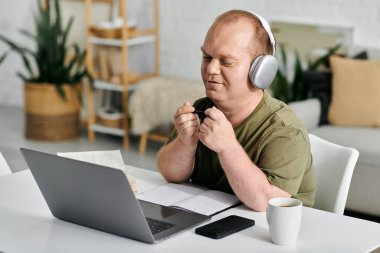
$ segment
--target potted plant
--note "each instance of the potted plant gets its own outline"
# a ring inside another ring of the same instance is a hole
[[[77,43],[68,47],[67,42],[69,32],[73,23],[73,17],[70,18],[67,25],[63,27],[60,9],[59,0],[49,0],[43,1],[39,0],[38,5],[38,13],[34,16],[35,34],[25,30],[21,30],[22,34],[35,43],[35,49],[30,49],[19,44],[0,34],[0,40],[8,45],[11,48],[0,57],[0,65],[4,60],[10,51],[18,54],[21,58],[27,73],[26,75],[20,72],[16,74],[24,81],[25,109],[26,122],[25,127],[25,133],[27,138],[42,140],[59,140],[75,138],[80,135],[80,113],[81,85],[85,78],[92,84],[92,78],[85,66],[85,61],[86,51],[81,51]]]
[[[303,100],[307,99],[309,94],[309,88],[303,82],[304,74],[304,70],[302,67],[302,63],[301,58],[297,50],[295,53],[295,62],[293,67],[287,65],[287,53],[284,46],[280,45],[280,62],[281,66],[279,70],[276,75],[271,88],[273,96],[274,97],[286,103]],[[326,54],[312,61],[309,61],[307,65],[307,70],[316,70],[319,66],[327,64],[330,56],[334,54],[342,47],[339,43],[332,48],[330,48]],[[293,73],[293,79],[290,81],[287,75],[289,67],[292,67]]]

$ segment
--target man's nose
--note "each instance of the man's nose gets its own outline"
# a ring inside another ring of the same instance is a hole
[[[215,59],[212,59],[208,65],[207,70],[207,71],[209,74],[213,74],[215,75],[220,74],[220,65],[219,60]]]

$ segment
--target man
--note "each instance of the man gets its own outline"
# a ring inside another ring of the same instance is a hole
[[[269,200],[274,197],[294,197],[300,199],[305,206],[313,206],[316,184],[312,164],[308,135],[302,123],[285,104],[273,98],[265,91],[252,84],[248,77],[251,64],[259,55],[272,55],[273,49],[269,35],[258,16],[246,11],[234,10],[220,15],[210,28],[201,48],[203,55],[201,71],[207,97],[199,100],[192,106],[187,102],[177,109],[174,117],[175,128],[166,145],[162,147],[157,156],[157,167],[168,182],[181,182],[190,181],[215,189],[233,193],[248,207],[257,211],[265,211]],[[205,111],[205,118],[202,123],[195,110]]]

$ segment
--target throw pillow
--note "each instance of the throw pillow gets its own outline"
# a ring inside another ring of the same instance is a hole
[[[334,125],[351,126],[363,126],[380,127],[380,61],[355,60],[334,56],[330,58],[331,71],[333,75],[332,80],[332,99],[328,115],[330,123]]]
[[[328,66],[328,70],[321,70],[323,71],[315,70],[308,70],[304,71],[303,76],[303,82],[305,86],[309,88],[309,97],[316,98],[320,100],[321,106],[321,114],[320,118],[319,125],[329,124],[328,117],[328,112],[331,100],[331,93],[332,86],[331,88],[332,76],[330,66]],[[362,51],[350,57],[352,59],[368,59],[368,55],[366,51]]]

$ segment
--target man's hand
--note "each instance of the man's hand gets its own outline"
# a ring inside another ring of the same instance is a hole
[[[231,124],[220,110],[215,107],[211,107],[205,111],[206,116],[207,116],[203,122],[200,126],[199,131],[199,138],[202,143],[209,148],[214,151],[218,153],[223,151],[223,150],[227,149],[237,143],[235,135],[234,130]]]
[[[186,102],[183,106],[179,107],[176,112],[174,118],[175,127],[178,133],[178,137],[181,142],[186,145],[194,145],[197,143],[198,139],[198,131],[200,123],[200,122],[199,118],[192,112],[196,109],[188,102]]]

